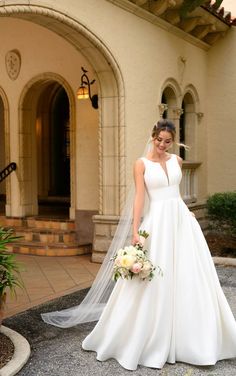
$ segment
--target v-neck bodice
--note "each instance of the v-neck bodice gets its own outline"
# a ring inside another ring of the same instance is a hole
[[[142,159],[145,166],[144,178],[146,189],[150,199],[155,201],[161,199],[164,193],[164,198],[174,197],[179,196],[179,185],[181,181],[182,175],[181,169],[178,162],[176,154],[172,154],[170,158],[166,162],[166,171],[160,163],[152,161],[144,157],[140,159]],[[164,190],[163,192],[163,188],[167,188]]]

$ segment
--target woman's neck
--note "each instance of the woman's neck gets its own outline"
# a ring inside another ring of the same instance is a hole
[[[169,154],[166,150],[164,153],[159,153],[155,151],[151,151],[148,155],[148,158],[154,161],[162,162],[166,161],[167,158]]]

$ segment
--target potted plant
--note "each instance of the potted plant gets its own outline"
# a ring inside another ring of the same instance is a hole
[[[6,295],[8,290],[12,295],[16,294],[16,287],[23,288],[23,283],[19,274],[20,270],[20,264],[15,260],[15,255],[7,250],[7,245],[17,240],[19,237],[15,236],[12,229],[8,229],[0,228],[0,326],[3,318],[3,313],[4,305],[6,301]]]

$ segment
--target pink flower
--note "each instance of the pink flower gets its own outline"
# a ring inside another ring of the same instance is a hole
[[[134,264],[131,269],[132,272],[136,274],[138,274],[140,271],[142,267],[142,264],[140,263],[134,263]]]

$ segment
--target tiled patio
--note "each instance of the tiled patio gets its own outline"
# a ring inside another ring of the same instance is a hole
[[[26,289],[17,289],[17,298],[12,297],[8,297],[5,312],[5,317],[9,317],[32,307],[61,296],[89,287],[92,283],[101,265],[90,262],[90,255],[86,255],[66,257],[49,257],[26,255],[17,255],[17,259],[22,265],[21,275]]]
[[[21,289],[17,288],[17,298],[8,296],[7,303],[5,309],[5,317],[9,317],[33,307],[67,294],[90,287],[100,267],[100,264],[93,263],[90,261],[91,257],[90,255],[84,255],[65,257],[53,257],[29,255],[23,255],[19,254],[15,256],[21,264],[22,268],[21,274],[25,289]],[[223,258],[213,257],[215,265],[236,266],[236,260],[231,258]]]

